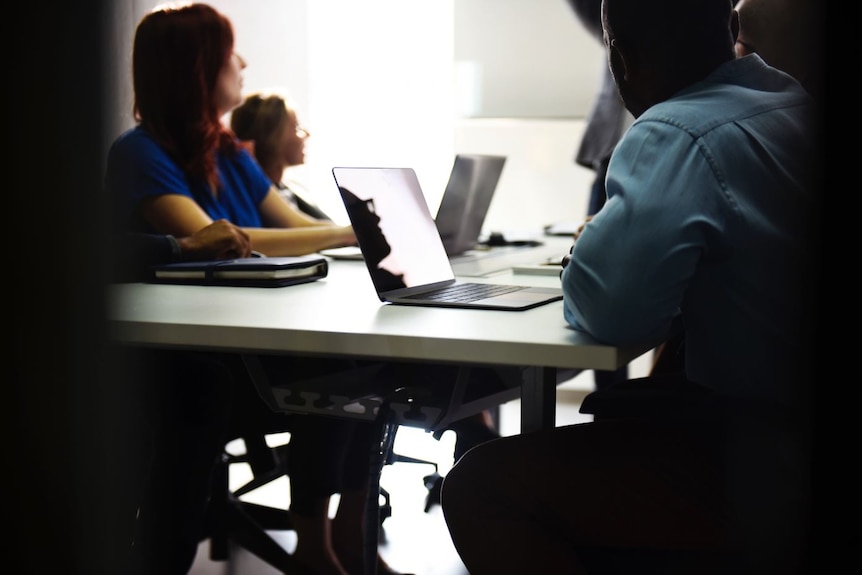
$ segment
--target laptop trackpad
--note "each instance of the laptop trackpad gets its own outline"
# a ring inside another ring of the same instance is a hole
[[[547,296],[559,296],[558,299],[562,299],[563,295],[561,290],[557,288],[545,288],[535,287],[498,295],[484,300],[478,300],[473,303],[480,304],[488,303],[497,306],[510,307],[519,307],[536,302],[548,302]]]

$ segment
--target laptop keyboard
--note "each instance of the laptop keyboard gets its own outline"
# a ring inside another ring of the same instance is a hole
[[[523,289],[523,286],[504,285],[475,283],[461,283],[407,297],[406,299],[418,299],[435,301],[456,302],[471,302]]]

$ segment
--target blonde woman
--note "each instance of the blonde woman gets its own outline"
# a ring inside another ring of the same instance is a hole
[[[302,165],[305,161],[305,142],[310,135],[309,131],[300,124],[295,106],[291,104],[288,98],[277,93],[256,93],[250,95],[231,113],[230,126],[238,138],[250,143],[260,166],[285,199],[305,214],[324,222],[331,220],[309,197],[305,189],[297,182],[284,179],[286,168]]]

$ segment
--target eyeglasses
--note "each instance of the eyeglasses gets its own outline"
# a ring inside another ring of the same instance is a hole
[[[310,132],[299,124],[298,123],[295,127],[295,131],[296,135],[302,138],[306,138],[310,136]]]

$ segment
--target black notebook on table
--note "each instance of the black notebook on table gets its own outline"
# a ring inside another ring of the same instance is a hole
[[[170,263],[151,267],[152,281],[158,283],[176,283],[183,284],[262,287],[280,287],[313,281],[326,277],[328,273],[328,261],[323,257],[315,255],[287,257],[254,257],[223,260]]]
[[[506,310],[525,310],[562,299],[562,289],[456,281],[449,258],[414,171],[410,168],[335,167],[332,171],[379,299],[385,302],[408,305]]]

